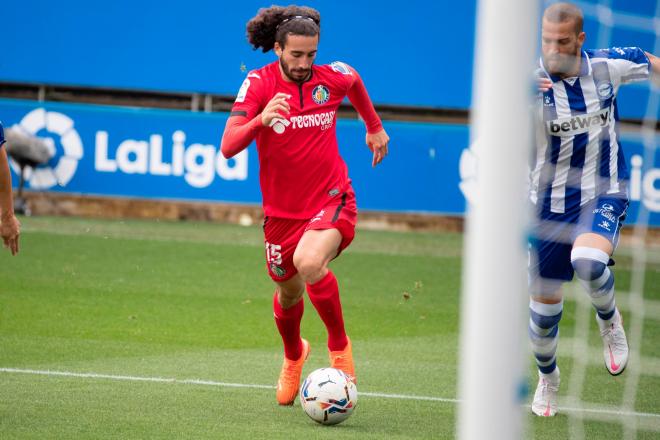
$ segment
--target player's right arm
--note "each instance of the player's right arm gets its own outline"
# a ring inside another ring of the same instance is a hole
[[[292,96],[282,93],[278,93],[268,102],[260,114],[258,114],[250,119],[247,111],[232,111],[226,125],[221,144],[221,150],[224,157],[228,158],[232,157],[248,147],[262,128],[272,125],[274,119],[280,118],[289,113],[289,105],[287,101]]]

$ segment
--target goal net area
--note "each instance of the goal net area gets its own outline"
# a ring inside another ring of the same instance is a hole
[[[476,181],[467,214],[462,295],[457,433],[459,438],[597,438],[602,435],[626,439],[660,437],[660,170],[658,117],[660,77],[653,74],[654,54],[660,54],[660,3],[653,0],[602,0],[570,2],[510,0],[502,3],[479,1],[471,121],[471,149],[477,163]]]

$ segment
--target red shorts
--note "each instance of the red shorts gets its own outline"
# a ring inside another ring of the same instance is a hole
[[[337,255],[350,244],[354,237],[357,218],[357,209],[353,189],[349,186],[346,192],[337,195],[316,215],[310,219],[293,219],[270,217],[266,217],[263,224],[265,238],[266,260],[268,273],[274,281],[285,281],[293,277],[297,272],[293,262],[293,256],[299,242],[305,232],[309,230],[338,229],[342,237]]]

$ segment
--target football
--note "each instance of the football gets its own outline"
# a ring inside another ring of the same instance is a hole
[[[321,368],[310,373],[303,383],[300,392],[300,401],[303,409],[310,418],[319,423],[326,425],[332,425],[340,423],[347,419],[353,412],[357,403],[357,387],[343,371],[332,368]]]

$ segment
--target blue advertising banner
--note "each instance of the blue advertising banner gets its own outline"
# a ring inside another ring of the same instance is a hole
[[[27,187],[33,190],[140,198],[225,202],[251,204],[260,204],[257,152],[254,144],[232,159],[224,160],[218,148],[228,113],[195,113],[183,111],[139,109],[15,100],[0,100],[0,118],[7,129],[11,127],[43,138],[50,149],[50,161],[27,174]],[[469,195],[476,168],[474,151],[469,148],[469,127],[465,125],[397,122],[386,121],[385,126],[391,138],[390,155],[376,168],[371,168],[371,154],[364,143],[365,131],[363,123],[357,120],[339,119],[336,124],[341,153],[349,167],[360,209],[385,211],[463,215],[466,207],[465,194]],[[631,205],[628,222],[635,222],[642,203],[651,213],[649,224],[660,225],[660,189],[655,186],[660,179],[659,153],[645,154],[642,137],[635,132],[623,132],[621,136],[631,169]],[[19,166],[12,162],[15,185]]]
[[[234,2],[210,0],[117,0],[101,3],[84,0],[23,0],[1,2],[3,41],[0,63],[0,81],[5,81],[179,92],[210,93],[231,96],[236,94],[247,72],[274,61],[277,57],[271,52],[255,51],[246,39],[246,24],[259,10],[272,4],[291,4],[257,0]],[[470,102],[476,0],[466,0],[459,3],[449,0],[408,0],[405,4],[338,0],[309,0],[301,3],[321,12],[321,38],[316,62],[320,64],[342,61],[354,66],[363,78],[373,100],[378,104],[467,108]]]
[[[272,3],[259,0],[224,2],[209,0],[117,0],[110,2],[92,2],[85,0],[23,0],[3,2],[1,8],[3,43],[0,58],[0,81],[196,93],[208,93],[231,96],[236,94],[247,72],[275,60],[275,54],[252,50],[246,38],[246,23],[262,8]],[[374,102],[379,105],[425,106],[439,108],[469,109],[471,102],[477,0],[456,1],[444,0],[409,0],[404,3],[360,2],[341,0],[310,0],[303,3],[321,11],[322,27],[317,63],[324,64],[339,60],[354,66],[362,76]],[[613,46],[639,46],[650,52],[656,51],[656,0],[578,1],[585,14],[586,49]],[[625,118],[641,118],[647,113],[648,82],[621,88],[620,115]],[[540,20],[536,16],[519,19]],[[653,106],[650,114],[659,115]]]
[[[29,173],[27,187],[37,190],[151,198],[220,201],[243,203],[260,203],[257,154],[254,144],[231,160],[223,159],[218,148],[228,113],[195,113],[183,111],[135,109],[90,105],[82,105],[14,100],[0,100],[0,116],[5,127],[16,126],[25,132],[44,138],[52,149],[50,162]],[[336,128],[342,155],[349,167],[361,208],[379,210],[410,211],[460,214],[464,209],[464,201],[456,184],[459,178],[457,165],[462,147],[467,144],[468,130],[467,126],[392,122],[385,124],[393,140],[391,154],[381,166],[372,169],[370,152],[364,143],[365,129],[361,121],[340,119]]]

